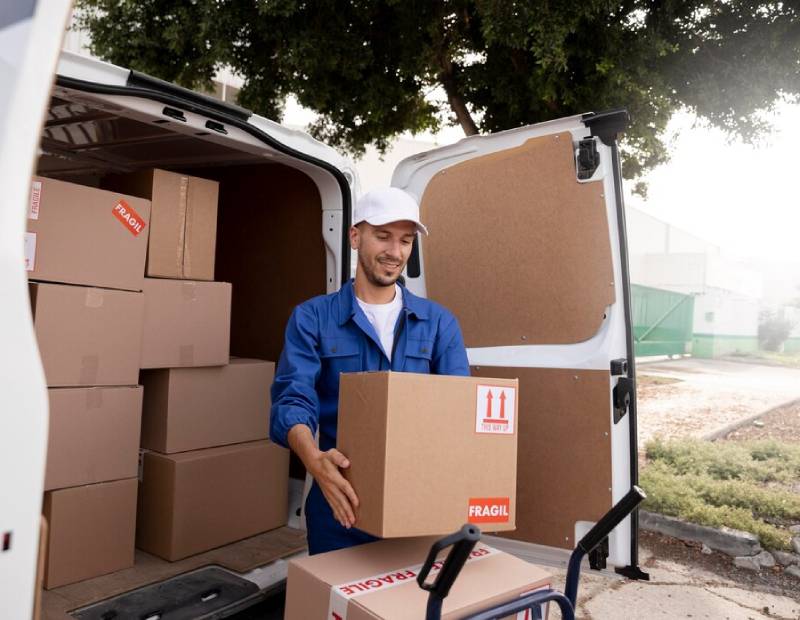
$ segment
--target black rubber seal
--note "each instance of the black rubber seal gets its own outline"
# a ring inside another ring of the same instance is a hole
[[[180,98],[188,102],[183,107],[184,109],[201,114],[206,114],[206,110],[212,110],[229,115],[240,120],[246,120],[253,115],[252,111],[231,103],[220,101],[210,96],[202,94],[166,81],[135,71],[131,70],[127,82],[128,87],[150,90],[156,92],[160,92]]]
[[[616,140],[611,144],[613,176],[614,180],[622,280],[624,312],[626,332],[627,377],[631,382],[631,398],[628,405],[630,460],[630,472],[631,486],[639,485],[638,464],[638,452],[636,382],[635,354],[632,322],[630,276],[624,199],[622,193],[622,175],[618,148]],[[618,568],[617,572],[632,579],[649,580],[649,575],[639,568],[638,554],[639,528],[638,507],[630,514],[631,522],[631,562],[629,566]]]

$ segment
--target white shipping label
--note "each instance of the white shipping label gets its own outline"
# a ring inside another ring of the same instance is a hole
[[[41,197],[42,185],[41,181],[33,181],[31,188],[30,201],[28,219],[35,220],[39,220],[39,213]]]
[[[36,249],[36,243],[37,237],[36,233],[30,232],[26,232],[24,238],[24,253],[25,267],[26,271],[32,271],[35,269]]]
[[[346,583],[332,586],[330,596],[328,613],[325,620],[346,620],[348,603],[350,599],[380,590],[384,590],[408,583],[413,583],[417,589],[416,579],[423,564],[419,564],[414,566],[392,570],[387,572]],[[500,551],[478,542],[466,562],[471,562],[495,555]],[[429,577],[435,575],[441,570],[444,559],[433,562]]]
[[[514,434],[516,403],[516,388],[491,385],[477,385],[476,417],[476,432],[488,434]]]

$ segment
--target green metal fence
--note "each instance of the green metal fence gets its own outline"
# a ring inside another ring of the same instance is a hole
[[[693,329],[693,320],[694,298],[690,295],[639,285],[633,284],[631,293],[635,356],[675,355],[690,352]]]

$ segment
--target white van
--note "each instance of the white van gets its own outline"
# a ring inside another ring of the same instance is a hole
[[[417,197],[431,235],[416,244],[404,278],[410,290],[445,304],[460,319],[474,375],[520,378],[520,441],[517,529],[511,538],[493,539],[495,545],[529,559],[564,557],[588,528],[637,482],[636,409],[628,268],[617,134],[625,128],[625,112],[587,114],[478,137],[407,158],[397,167],[391,183]],[[350,275],[351,256],[347,236],[358,180],[348,160],[304,133],[288,129],[251,112],[117,66],[59,51],[70,2],[21,0],[0,11],[0,256],[0,605],[2,618],[30,618],[34,602],[48,419],[46,387],[33,331],[22,248],[30,177],[33,173],[93,186],[103,174],[156,166],[217,179],[221,183],[217,279],[233,283],[232,353],[277,360],[287,316],[294,305],[314,295],[337,290]],[[266,596],[285,581],[285,555],[299,551],[276,540],[277,554],[239,577],[257,586],[219,607],[218,595],[191,604],[210,605],[196,616],[223,617]],[[610,564],[627,577],[646,578],[637,561],[637,523],[635,514],[615,529],[604,548],[591,556],[595,569]],[[45,593],[45,604],[56,602],[76,617],[99,617],[80,610],[126,590],[111,579],[83,589],[92,593],[83,603],[56,589]],[[148,581],[162,581],[171,571],[158,569]],[[257,338],[248,329],[255,321],[263,327]]]

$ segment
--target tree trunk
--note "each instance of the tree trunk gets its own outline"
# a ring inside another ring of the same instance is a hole
[[[448,50],[446,29],[442,29],[435,41],[437,50],[436,59],[441,70],[438,74],[438,80],[443,86],[447,95],[448,102],[465,134],[469,136],[478,134],[478,128],[469,111],[462,95],[459,91],[456,76],[456,68],[453,63]],[[468,21],[468,14],[464,14]]]
[[[478,128],[471,115],[463,98],[457,89],[453,65],[452,61],[445,57],[440,57],[440,64],[442,69],[438,77],[446,92],[449,104],[456,116],[457,120],[467,136],[478,134]]]
[[[465,102],[460,94],[452,93],[445,86],[448,97],[448,101],[452,110],[453,110],[460,125],[467,136],[478,134],[478,129],[476,124],[470,114]]]

